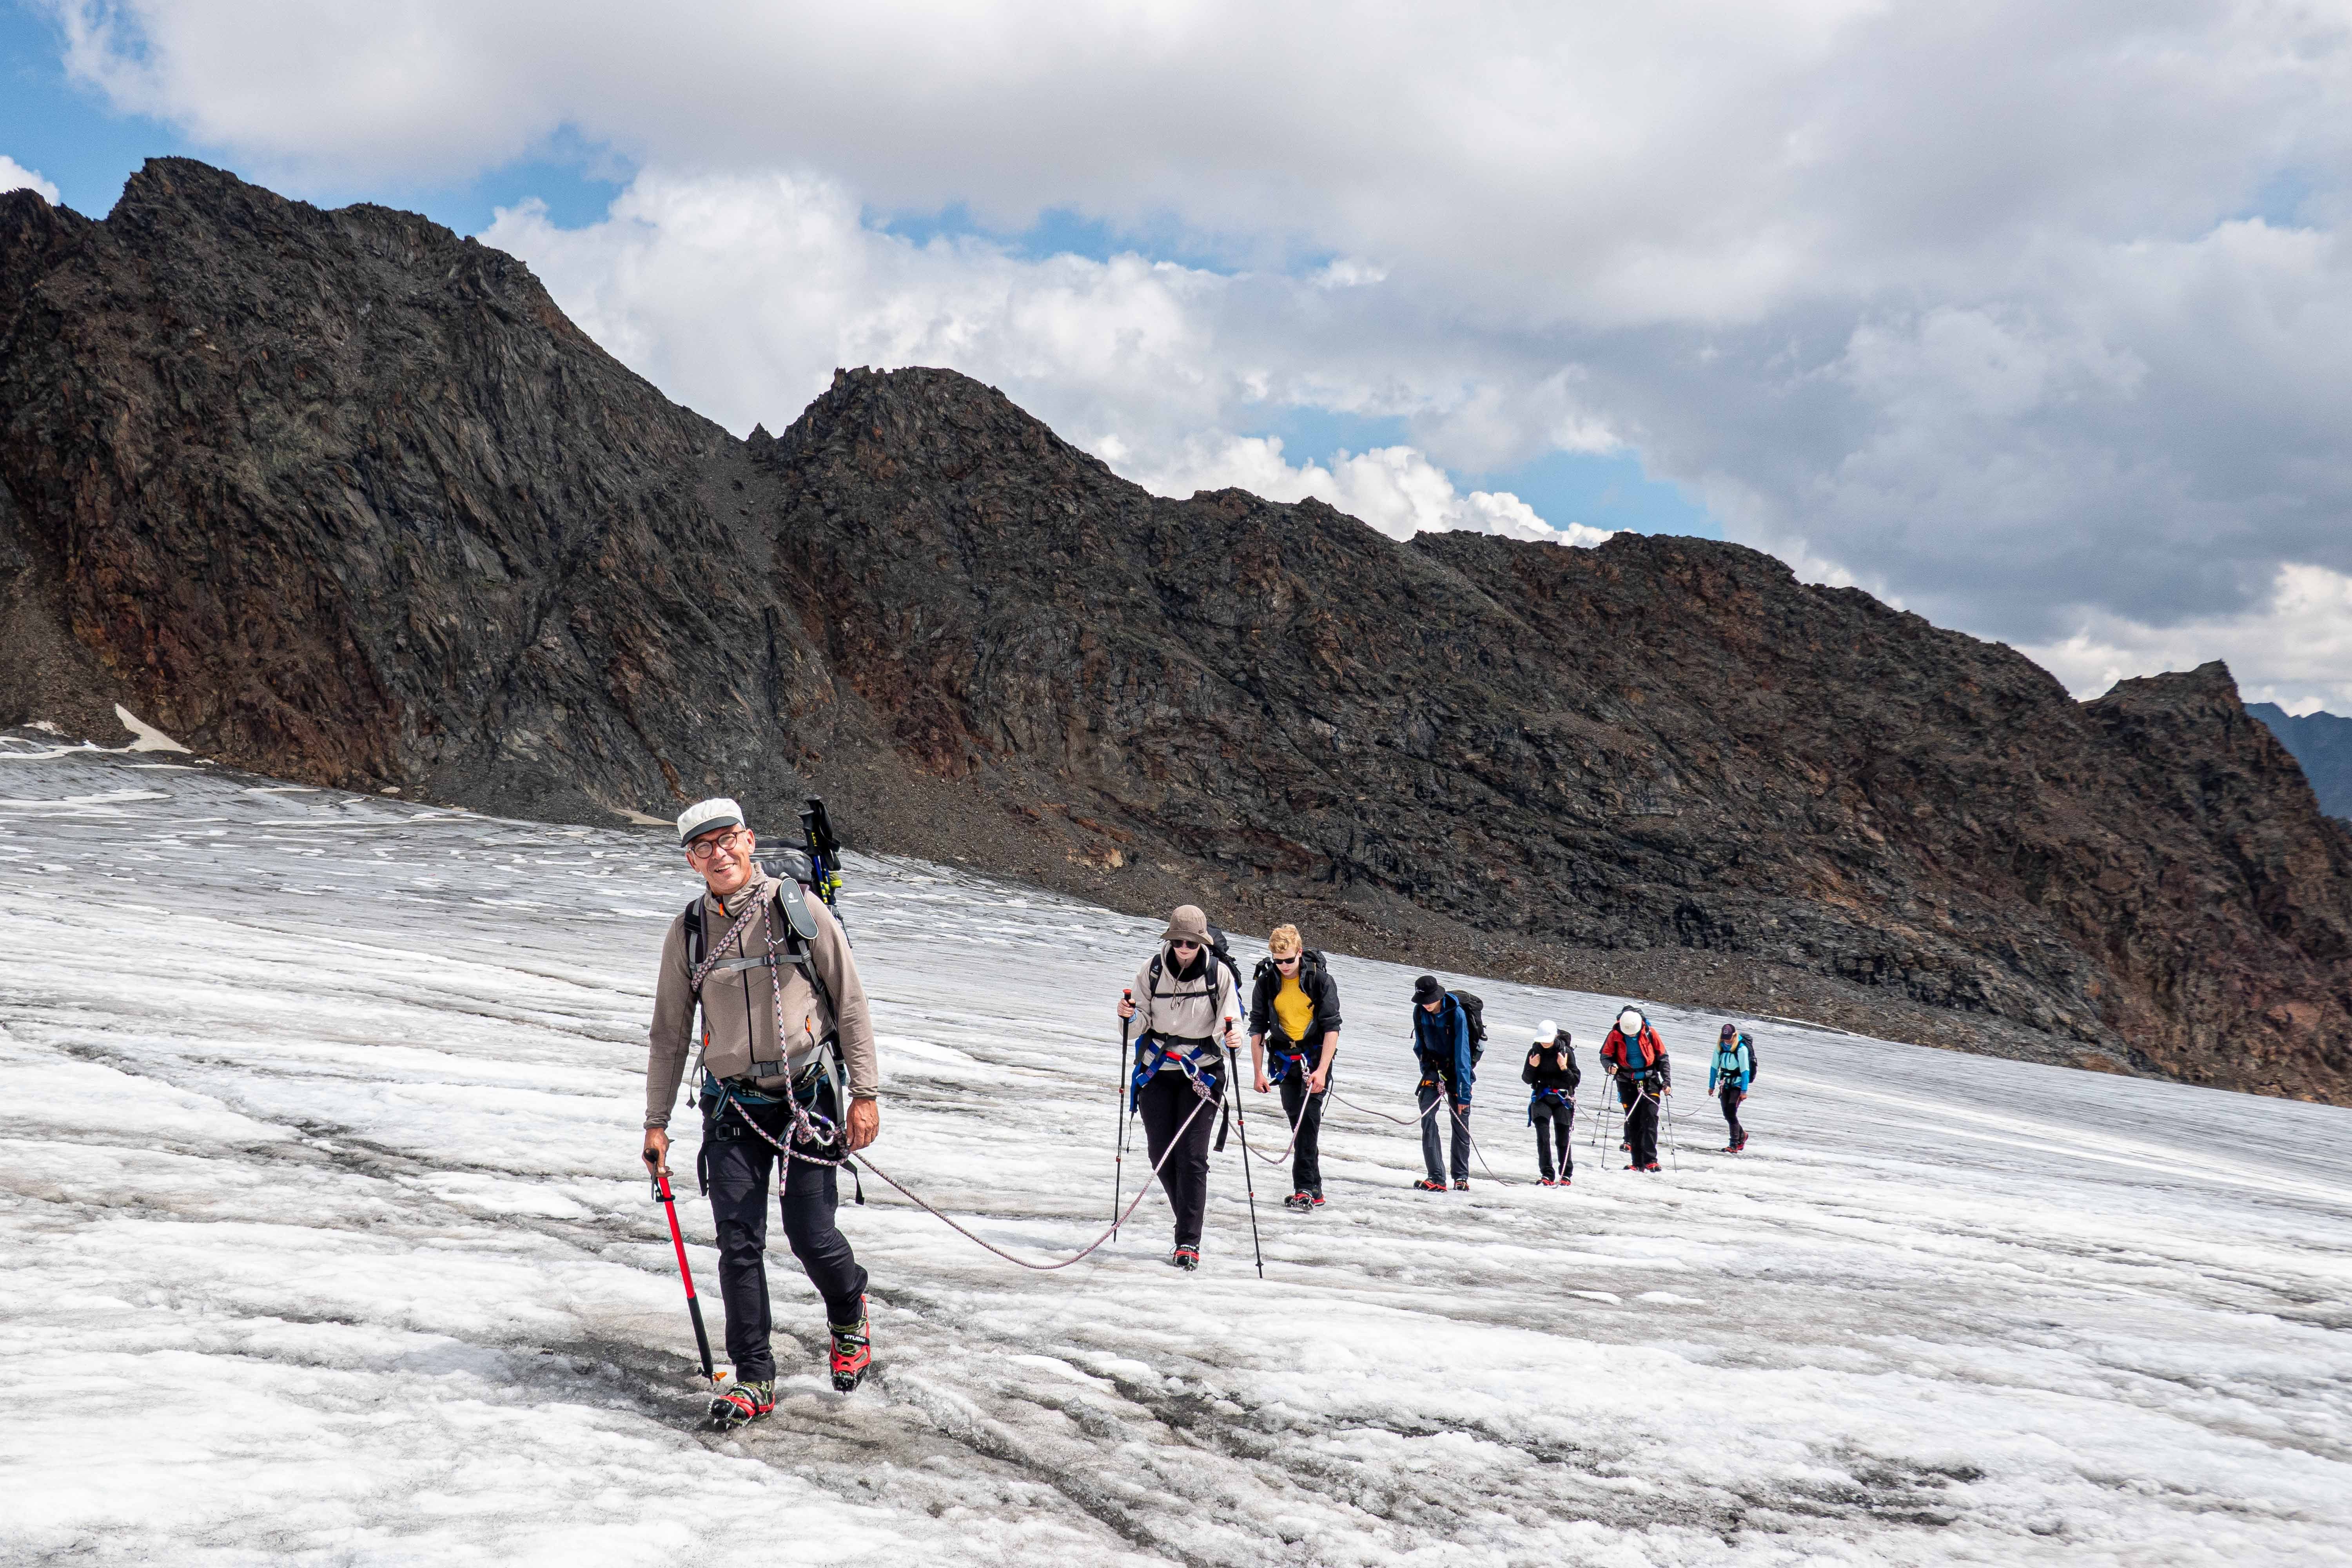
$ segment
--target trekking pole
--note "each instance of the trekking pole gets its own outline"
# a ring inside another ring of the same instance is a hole
[[[1238,1092],[1238,1076],[1237,1058],[1232,1047],[1228,1046],[1225,1050],[1228,1060],[1228,1091],[1234,1093],[1234,1112],[1244,1158],[1244,1166],[1253,1236],[1253,1245],[1258,1276],[1262,1279],[1264,1276],[1262,1248],[1260,1245],[1255,1204],[1252,1165],[1246,1136],[1246,1121]]]
[[[654,1152],[648,1149],[644,1156],[651,1175],[654,1197],[664,1205],[699,1354],[702,1378],[714,1384],[719,1381],[702,1314],[700,1310],[666,1171],[662,1168]]]
[[[1117,1101],[1118,1119],[1116,1130],[1115,1181],[1112,1236],[1116,1239],[1119,1213],[1119,1200],[1123,1184],[1123,1160],[1128,1105],[1130,1091],[1132,1067],[1132,1051],[1129,1042],[1131,1017],[1122,1020],[1120,1065]],[[1123,998],[1131,998],[1131,988],[1123,988]]]

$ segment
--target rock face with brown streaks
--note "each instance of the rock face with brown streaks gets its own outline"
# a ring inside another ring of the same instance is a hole
[[[741,441],[665,399],[582,337],[518,262],[379,207],[320,212],[177,160],[150,164],[103,225],[0,195],[0,716],[104,726],[115,700],[209,753],[280,774],[517,812],[593,819],[730,788],[772,821],[803,787],[824,788],[860,841],[1029,878],[1136,910],[1205,896],[1239,925],[1292,915],[1329,945],[2057,1059],[2106,1060],[2230,1087],[2352,1100],[2352,832],[2320,815],[2301,773],[2215,664],[2077,703],[2030,661],[1724,543],[1629,536],[1584,551],[1452,533],[1401,544],[1321,505],[1279,506],[1234,491],[1170,501],[1121,480],[990,390],[949,372],[846,373],[782,436]]]

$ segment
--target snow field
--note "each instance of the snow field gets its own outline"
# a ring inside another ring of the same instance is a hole
[[[0,763],[0,1359],[16,1407],[0,1432],[0,1558],[99,1563],[628,1563],[744,1545],[793,1563],[2304,1563],[2352,1553],[2352,1114],[1921,1049],[1765,1022],[1748,1155],[1727,1159],[1703,1068],[1717,1018],[1652,1008],[1683,1074],[1669,1172],[1637,1175],[1599,1127],[1593,1048],[1621,1001],[1475,979],[1494,1031],[1473,1122],[1486,1161],[1468,1194],[1419,1194],[1413,1131],[1336,1105],[1325,1122],[1326,1212],[1286,1213],[1286,1170],[1255,1168],[1266,1279],[1254,1273],[1237,1140],[1216,1165],[1203,1271],[1173,1275],[1156,1193],[1117,1241],[1070,1270],[1038,1276],[995,1260],[871,1180],[842,1223],[874,1277],[877,1374],[845,1401],[823,1381],[821,1311],[779,1237],[771,1263],[786,1376],[776,1417],[733,1439],[698,1431],[688,1333],[664,1223],[635,1161],[654,952],[692,885],[661,834],[511,824],[19,739]],[[1118,1067],[1113,1005],[1157,925],[927,865],[859,859],[844,901],[883,1036],[883,1166],[1001,1247],[1066,1256],[1108,1220]],[[1409,965],[1335,959],[1346,1016],[1337,1089],[1363,1106],[1410,1116]],[[1547,1016],[1573,1030],[1587,1075],[1572,1189],[1537,1189],[1516,1044]],[[719,1315],[708,1213],[686,1179],[680,1210],[715,1335]],[[1285,1142],[1278,1100],[1244,1095],[1254,1144]]]

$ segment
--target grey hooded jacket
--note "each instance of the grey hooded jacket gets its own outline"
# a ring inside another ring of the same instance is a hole
[[[701,994],[706,1068],[722,1079],[745,1075],[755,1062],[788,1061],[784,1073],[757,1079],[761,1090],[781,1095],[828,1033],[836,1031],[850,1094],[856,1099],[877,1096],[878,1064],[866,994],[842,928],[819,899],[806,900],[816,930],[806,946],[837,1012],[830,1015],[797,965],[725,968],[737,959],[766,960],[772,933],[779,955],[788,947],[776,903],[779,882],[761,874],[723,903],[706,893],[701,902],[706,954],[719,959],[706,977]],[[692,1045],[694,1002],[683,912],[671,922],[662,949],[646,1075],[646,1128],[667,1127]],[[754,899],[760,910],[734,941],[728,934]],[[784,1049],[780,1051],[775,983],[780,978]]]

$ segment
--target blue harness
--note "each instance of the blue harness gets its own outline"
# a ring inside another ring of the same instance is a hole
[[[1528,1104],[1528,1121],[1531,1125],[1534,1120],[1533,1112],[1537,1105],[1547,1100],[1572,1113],[1574,1109],[1574,1100],[1567,1094],[1556,1087],[1538,1085],[1531,1093]]]
[[[1271,1084],[1279,1085],[1295,1070],[1303,1076],[1307,1070],[1306,1054],[1302,1051],[1284,1051],[1269,1047],[1266,1053],[1268,1079]]]
[[[1130,1112],[1139,1107],[1140,1091],[1166,1064],[1172,1062],[1185,1072],[1203,1096],[1214,1096],[1219,1087],[1218,1061],[1213,1040],[1187,1041],[1150,1034],[1138,1042],[1130,1088]],[[1204,1066],[1197,1053],[1206,1047],[1209,1059]]]

